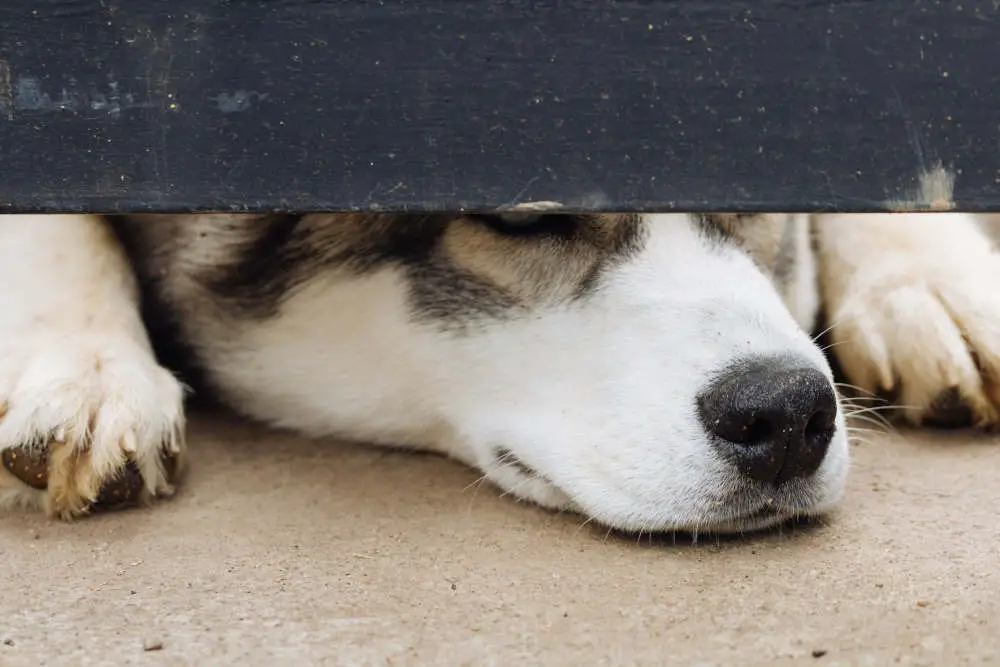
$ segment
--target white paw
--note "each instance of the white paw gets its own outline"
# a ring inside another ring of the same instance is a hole
[[[0,470],[0,505],[41,504],[53,517],[70,518],[88,513],[94,506],[122,500],[142,501],[173,493],[172,479],[179,472],[184,446],[183,390],[177,379],[157,364],[150,350],[124,335],[67,332],[56,335],[49,332],[39,336],[0,341],[0,452],[5,470]],[[115,494],[135,494],[136,498],[116,498]]]
[[[935,255],[932,248],[910,253],[886,252],[879,262],[858,271],[846,289],[838,309],[831,313],[833,350],[848,380],[864,391],[890,395],[908,421],[917,425],[957,426],[997,424],[1000,409],[1000,258],[988,250],[963,256]]]

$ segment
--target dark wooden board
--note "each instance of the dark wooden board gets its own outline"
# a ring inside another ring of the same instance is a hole
[[[965,210],[1000,210],[1000,11],[997,1],[861,0],[823,2],[808,0],[545,0],[3,0],[0,9],[0,210],[412,210],[494,209],[531,201],[555,201],[570,209],[669,210],[874,210],[931,203],[913,199],[919,175],[940,164],[955,177],[954,204]]]

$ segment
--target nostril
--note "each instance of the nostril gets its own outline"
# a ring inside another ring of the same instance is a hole
[[[720,422],[718,426],[714,431],[717,435],[731,442],[748,447],[753,447],[764,444],[773,437],[773,427],[771,422],[765,418],[757,416],[745,416],[739,415],[724,425]]]
[[[774,429],[770,421],[759,418],[750,422],[745,428],[742,444],[752,447],[762,445],[772,438]]]
[[[821,445],[825,446],[833,436],[836,428],[836,411],[827,409],[819,409],[810,418],[805,427],[805,437],[808,443],[813,446]]]

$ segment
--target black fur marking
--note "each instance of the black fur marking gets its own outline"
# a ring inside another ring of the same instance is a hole
[[[321,271],[346,270],[360,277],[394,264],[407,273],[414,313],[418,317],[452,328],[480,318],[498,319],[516,304],[508,294],[453,265],[440,254],[440,242],[454,218],[442,215],[420,216],[370,216],[367,229],[360,231],[336,227],[338,222],[318,216],[279,215],[245,223],[236,236],[241,241],[232,251],[233,261],[208,268],[200,280],[234,317],[262,319],[275,316],[284,300],[299,286],[308,283]]]
[[[388,222],[385,216],[371,216],[371,229],[352,237],[350,228],[337,228],[338,222],[307,215],[277,215],[244,224],[237,235],[242,241],[232,252],[233,261],[208,268],[202,278],[204,286],[223,303],[234,317],[264,319],[276,315],[282,302],[299,286],[309,282],[324,270],[347,270],[356,275],[366,275],[392,263],[410,270],[424,270],[433,264],[433,257],[450,218],[443,216],[414,217],[403,222]]]
[[[300,285],[308,282],[321,271],[341,268],[360,276],[394,264],[406,271],[415,317],[458,331],[476,321],[501,319],[518,308],[519,301],[499,287],[457,266],[441,250],[441,241],[451,224],[486,224],[497,234],[523,239],[528,244],[538,235],[562,243],[600,243],[599,251],[604,257],[581,284],[578,293],[581,297],[594,288],[608,262],[619,261],[641,247],[638,215],[622,226],[617,238],[604,239],[608,227],[591,216],[544,215],[531,224],[513,224],[483,217],[461,218],[445,215],[417,216],[371,215],[363,232],[335,228],[337,222],[318,216],[295,216],[281,215],[245,223],[232,254],[235,260],[208,269],[201,282],[239,317],[265,318],[276,315],[282,301]]]
[[[600,284],[601,277],[605,274],[610,267],[626,261],[641,252],[645,244],[647,235],[649,230],[638,214],[629,214],[619,227],[620,235],[612,241],[603,259],[594,265],[580,283],[574,297],[576,299],[584,298],[595,291]]]
[[[118,224],[120,237],[134,239],[132,254],[145,272],[144,291],[155,304],[165,297],[162,285],[182,278],[202,286],[205,296],[234,320],[262,320],[277,316],[284,301],[323,272],[338,272],[361,276],[392,266],[401,270],[410,290],[410,300],[414,317],[437,327],[459,333],[480,322],[502,319],[530,305],[484,277],[467,270],[444,251],[441,241],[453,225],[489,225],[492,232],[527,244],[546,243],[573,263],[576,251],[593,263],[573,297],[583,297],[598,286],[605,267],[624,259],[643,246],[645,226],[636,215],[610,221],[594,216],[545,215],[528,222],[504,223],[454,215],[405,215],[379,214],[342,217],[320,214],[299,215],[221,216],[200,219],[198,237],[183,228],[187,221],[175,218],[153,223],[123,217]],[[185,312],[182,304],[162,304],[156,320],[169,322],[171,314]],[[172,325],[164,330],[174,340],[181,331]],[[156,276],[168,266],[170,275]],[[200,257],[201,245],[210,254]]]
[[[750,221],[756,214],[744,214],[740,213],[732,214],[700,213],[692,216],[700,233],[709,240],[720,245],[740,245],[740,238],[735,234],[736,226]]]
[[[304,269],[313,267],[322,260],[321,249],[310,245],[307,235],[299,232],[305,215],[272,215],[255,222],[259,227],[233,255],[237,259],[205,277],[205,284],[214,293],[229,301],[238,303],[249,312],[270,315],[275,312],[280,301],[300,282],[308,278],[311,272]]]
[[[531,478],[544,478],[534,469],[524,463],[509,449],[505,448],[497,448],[494,452],[494,457],[499,465],[512,467],[524,476]]]
[[[455,266],[443,256],[440,250],[441,241],[455,218],[442,215],[387,223],[384,233],[373,237],[375,243],[359,254],[357,247],[348,249],[340,262],[362,272],[373,271],[388,265],[400,266],[406,271],[414,315],[421,320],[436,323],[449,330],[461,330],[470,322],[486,319],[501,319],[518,304],[511,296],[495,286]]]

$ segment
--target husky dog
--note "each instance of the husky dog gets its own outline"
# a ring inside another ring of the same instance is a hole
[[[102,489],[130,467],[141,476],[144,499],[171,495],[185,446],[182,381],[219,399],[249,418],[312,435],[436,451],[463,461],[513,496],[550,508],[579,512],[607,526],[624,530],[748,531],[831,510],[843,495],[849,462],[845,412],[828,358],[812,338],[826,326],[831,355],[857,389],[889,396],[912,424],[993,425],[1000,407],[1000,266],[991,239],[975,216],[954,213],[845,216],[519,213],[496,215],[251,215],[205,214],[110,217],[62,215],[0,216],[0,453],[42,455],[46,484],[35,484],[0,467],[0,507],[30,506],[67,519],[90,512]]]

